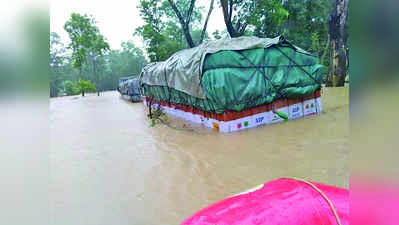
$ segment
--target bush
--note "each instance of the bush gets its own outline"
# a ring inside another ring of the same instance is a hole
[[[78,88],[81,93],[94,92],[96,92],[97,91],[95,85],[89,80],[84,80],[80,78],[79,79],[77,83]]]
[[[71,80],[67,80],[63,82],[64,89],[66,94],[69,95],[75,95],[80,94],[80,90],[79,89],[74,82],[70,81]]]
[[[65,92],[68,95],[75,95],[82,94],[83,97],[84,95],[84,93],[92,92],[96,92],[97,91],[95,85],[89,80],[84,80],[80,78],[79,79],[76,83],[72,81],[68,80],[64,81],[63,84]]]

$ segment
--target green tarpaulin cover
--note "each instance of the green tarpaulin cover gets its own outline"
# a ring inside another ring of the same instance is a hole
[[[164,62],[150,64],[144,68],[140,76],[143,94],[154,99],[189,105],[203,110],[220,113],[226,110],[238,111],[258,105],[268,103],[281,98],[292,98],[308,96],[320,87],[324,68],[319,64],[316,56],[312,55],[297,47],[280,37],[274,39],[250,37],[242,37],[228,40],[211,41],[194,48],[180,51]]]

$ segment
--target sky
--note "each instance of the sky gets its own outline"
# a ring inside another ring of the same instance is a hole
[[[137,7],[139,3],[139,0],[113,0],[109,1],[89,0],[50,0],[50,31],[58,33],[65,44],[69,43],[69,36],[63,28],[71,13],[76,12],[76,13],[92,15],[96,20],[101,33],[105,36],[112,49],[120,49],[121,41],[133,40],[133,41],[137,47],[143,48],[144,46],[140,37],[133,38],[133,34],[136,28],[144,24],[144,23],[140,16]],[[217,3],[215,0],[214,8],[215,6],[209,21],[207,30],[210,34],[217,29],[222,30],[225,28],[221,8],[217,8]],[[206,13],[209,7],[210,0],[197,0],[196,6],[205,6]]]

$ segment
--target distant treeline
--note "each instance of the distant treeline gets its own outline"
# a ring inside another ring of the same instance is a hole
[[[92,81],[98,91],[114,90],[117,88],[118,80],[121,76],[135,75],[139,75],[142,69],[142,67],[148,63],[142,51],[138,48],[130,41],[122,43],[122,50],[110,50],[102,56],[98,56],[95,58],[91,56],[87,57],[87,62],[82,65],[81,71],[75,68],[73,64],[74,62],[71,54],[61,42],[59,36],[55,33],[51,33],[50,42],[51,40],[50,63],[50,73],[51,77],[50,82],[50,97],[53,97],[68,94],[72,94],[67,90],[70,90],[71,82],[77,83],[79,78]]]

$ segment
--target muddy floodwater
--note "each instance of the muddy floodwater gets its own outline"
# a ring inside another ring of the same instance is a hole
[[[102,96],[90,95],[85,97],[75,96],[50,99],[51,135],[51,167],[52,225],[176,225],[198,210],[212,203],[270,180],[282,177],[297,177],[347,188],[349,184],[349,152],[348,141],[349,131],[348,88],[323,89],[322,95],[323,111],[322,115],[260,127],[235,133],[221,134],[200,126],[191,125],[179,119],[169,118],[170,124],[150,127],[150,123],[146,117],[147,111],[142,103],[131,103],[122,99],[118,92],[104,92]]]

